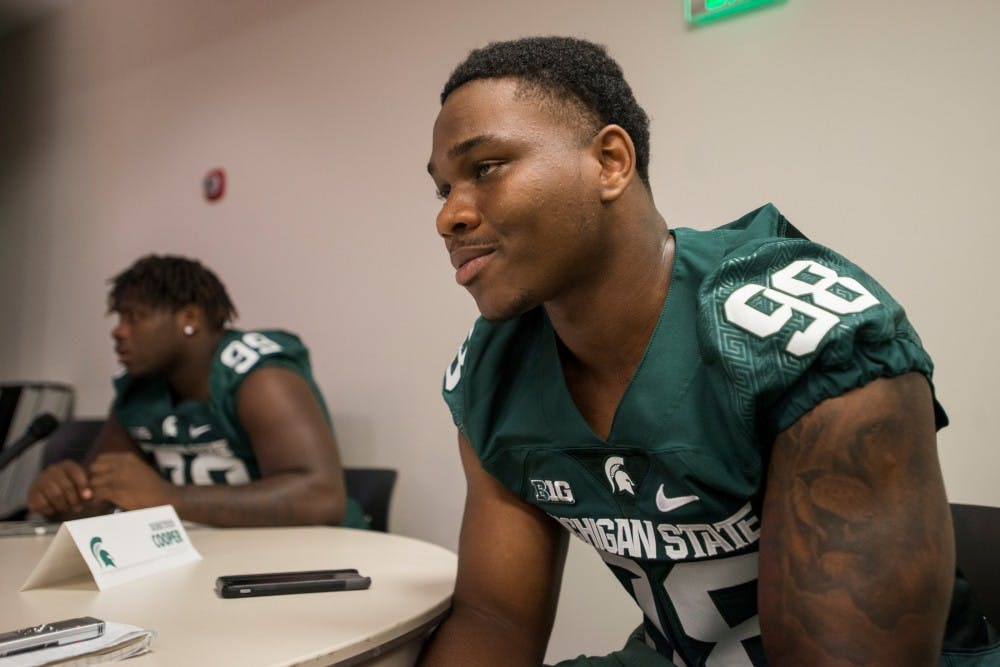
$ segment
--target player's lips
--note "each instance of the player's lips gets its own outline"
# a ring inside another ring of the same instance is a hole
[[[466,246],[452,250],[450,254],[452,265],[456,270],[455,279],[461,285],[466,285],[475,278],[489,260],[495,249],[491,247],[477,246],[470,247]]]

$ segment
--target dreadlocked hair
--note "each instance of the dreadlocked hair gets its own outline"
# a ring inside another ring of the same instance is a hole
[[[200,306],[204,311],[209,324],[217,330],[222,329],[237,316],[237,312],[222,283],[212,271],[196,260],[170,255],[159,256],[151,254],[141,258],[132,265],[108,281],[111,286],[108,296],[108,311],[114,312],[124,298],[132,298],[154,307],[164,307],[174,311],[192,304]]]
[[[635,99],[619,64],[610,57],[604,47],[589,41],[569,37],[550,36],[523,38],[509,41],[493,42],[484,47],[471,51],[466,59],[454,69],[440,95],[441,105],[455,89],[473,80],[512,77],[521,81],[557,102],[569,103],[577,115],[577,122],[592,129],[591,137],[607,124],[617,124],[630,135],[636,150],[637,171],[643,183],[649,187],[649,118]]]

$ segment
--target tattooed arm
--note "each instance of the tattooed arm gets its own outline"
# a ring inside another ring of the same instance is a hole
[[[759,604],[762,638],[769,665],[875,665],[887,667],[937,665],[954,577],[954,547],[951,520],[937,455],[931,392],[924,377],[916,373],[878,381],[821,403],[775,439],[761,525]]]

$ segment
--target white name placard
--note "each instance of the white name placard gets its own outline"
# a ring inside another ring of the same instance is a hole
[[[122,512],[91,518],[65,522],[60,527],[53,540],[23,585],[21,590],[40,588],[89,574],[101,590],[198,560],[202,557],[194,548],[172,505],[165,505],[152,508]]]

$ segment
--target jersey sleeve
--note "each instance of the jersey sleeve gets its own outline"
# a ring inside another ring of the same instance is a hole
[[[502,322],[492,322],[479,317],[446,370],[443,383],[443,396],[451,411],[455,425],[468,440],[482,460],[488,460],[495,452],[489,443],[490,435],[515,403],[531,392],[524,388],[532,383],[531,374],[524,371],[537,363],[538,339],[540,335],[541,309],[537,308],[530,312]]]
[[[316,395],[326,418],[330,423],[330,417],[323,396],[312,377],[308,350],[295,334],[279,330],[238,331],[230,330],[221,344],[213,364],[210,381],[211,403],[223,414],[232,415],[233,427],[237,433],[243,433],[236,417],[238,391],[246,377],[258,369],[273,367],[286,368],[302,376]]]
[[[217,360],[220,368],[229,385],[238,386],[247,375],[257,369],[276,366],[290,369],[310,379],[311,373],[308,350],[297,336],[288,332],[277,330],[241,332],[222,345]]]
[[[469,393],[475,394],[475,380],[471,377],[475,371],[479,370],[484,342],[489,336],[487,330],[491,326],[480,317],[475,323],[461,344],[456,355],[446,369],[443,380],[442,395],[451,412],[453,421],[459,431],[472,441],[473,436],[469,431],[469,419],[473,417],[467,407]],[[479,380],[484,374],[480,369]]]
[[[820,402],[866,384],[879,377],[892,377],[916,370],[931,380],[933,364],[902,308],[880,284],[840,254],[804,239],[772,239],[743,247],[729,255],[705,280],[699,292],[698,332],[706,362],[720,365],[727,378],[731,399],[748,424],[772,437],[792,424]],[[935,400],[935,410],[939,429],[948,421]]]
[[[313,378],[308,350],[296,334],[280,330],[263,330],[247,331],[229,330],[220,345],[213,363],[210,380],[210,401],[218,414],[225,415],[234,436],[240,439],[248,438],[239,422],[237,402],[239,389],[246,377],[257,370],[270,367],[287,368],[303,377],[318,400],[326,421],[332,425],[332,421],[323,395]]]

